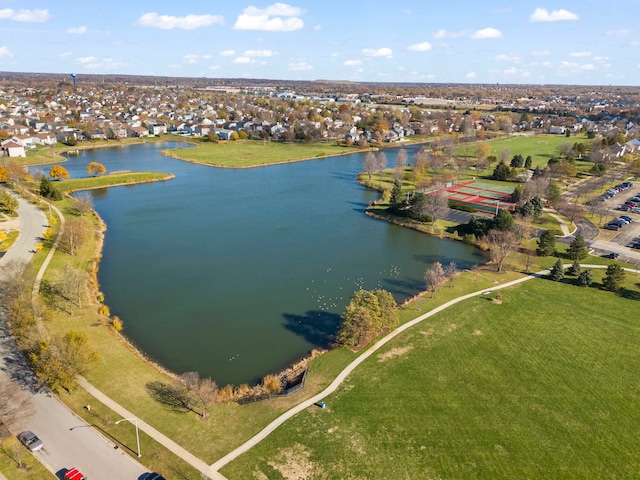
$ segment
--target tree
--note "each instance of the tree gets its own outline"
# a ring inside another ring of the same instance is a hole
[[[479,161],[481,162],[485,160],[490,153],[491,151],[491,146],[488,142],[482,141],[484,142],[478,142],[476,146],[476,155]]]
[[[18,431],[22,430],[26,421],[35,414],[35,409],[31,395],[27,394],[21,387],[19,382],[11,380],[8,374],[0,376],[0,439],[11,434],[11,431]]]
[[[578,259],[575,259],[571,266],[567,269],[566,273],[572,276],[576,276],[580,275],[581,271],[581,266]]]
[[[367,173],[369,178],[371,180],[373,171],[375,171],[377,165],[376,158],[373,152],[368,152],[365,156],[364,163],[365,170]]]
[[[233,141],[237,141],[239,138],[239,134],[237,132],[233,131],[230,135],[230,140]]]
[[[500,162],[504,163],[506,164],[509,160],[511,156],[510,150],[509,149],[505,147],[500,151],[499,158]]]
[[[100,163],[96,162],[90,162],[87,166],[87,173],[90,175],[95,176],[104,174],[106,171],[106,169],[104,165]]]
[[[55,283],[57,291],[67,300],[79,308],[81,308],[87,279],[87,275],[85,271],[75,268],[69,263],[66,262],[61,272],[60,271],[56,278]]]
[[[88,213],[93,209],[93,202],[91,194],[87,192],[81,192],[74,196],[76,208],[79,215],[83,216]]]
[[[89,347],[86,335],[76,332],[69,332],[63,336],[58,336],[41,341],[27,356],[36,374],[42,383],[46,385],[54,391],[58,391],[62,388],[68,391],[72,390],[77,376],[84,374],[98,358],[97,353]]]
[[[63,167],[58,165],[53,165],[55,166],[52,166],[49,172],[49,176],[54,179],[59,180],[65,178],[63,179],[67,179],[69,178],[69,174],[67,170]]]
[[[7,192],[3,192],[0,196],[0,211],[4,211],[9,214],[14,214],[18,207],[19,203],[17,199]]]
[[[539,256],[552,256],[555,252],[555,236],[552,232],[548,230],[544,230],[540,236],[537,242],[537,246],[536,253]]]
[[[58,201],[62,199],[62,195],[60,191],[54,186],[51,180],[48,177],[44,176],[41,179],[39,190],[40,195],[46,198],[51,200]]]
[[[8,179],[9,176],[7,170],[2,166],[0,166],[0,183],[6,183]]]
[[[581,286],[587,287],[591,285],[593,282],[593,277],[591,271],[592,270],[586,270],[581,272],[578,276],[578,284]]]
[[[618,263],[612,264],[607,267],[605,275],[603,279],[603,289],[614,292],[618,292],[623,289],[623,284],[625,276],[625,271]]]
[[[457,267],[457,264],[453,261],[452,261],[444,267],[444,272],[450,287],[453,287],[453,282],[454,280],[459,274],[460,273]]]
[[[564,277],[564,269],[561,261],[559,258],[550,270],[550,275],[551,279],[555,281],[559,281],[563,279]]]
[[[512,159],[510,165],[515,168],[522,168],[524,165],[525,161],[522,155],[520,154],[516,154]]]
[[[91,231],[91,224],[86,218],[71,218],[66,223],[60,237],[60,248],[71,255],[75,255],[77,250],[86,240]]]
[[[530,155],[526,157],[525,161],[524,166],[526,169],[530,169],[532,165],[532,158]]]
[[[513,231],[514,221],[513,215],[509,211],[505,209],[501,209],[495,217],[494,215],[493,224],[494,228],[501,231]]]
[[[512,178],[512,169],[508,166],[501,160],[495,168],[492,175],[493,179],[502,181],[506,181]]]
[[[218,388],[216,383],[210,378],[201,378],[196,371],[183,373],[180,377],[185,386],[190,397],[196,400],[200,405],[200,414],[201,418],[207,418],[208,416],[207,407],[214,402]]]
[[[577,234],[567,250],[567,255],[569,259],[576,260],[581,260],[585,258],[588,254],[588,250],[585,243],[584,238],[581,234]]]
[[[394,169],[394,178],[397,180],[402,180],[407,162],[407,153],[405,149],[401,149],[398,153],[396,159]]]
[[[404,202],[404,199],[402,191],[401,183],[397,180],[395,180],[392,190],[391,190],[389,210],[394,211],[399,211]]]
[[[397,306],[390,293],[381,289],[372,291],[360,290],[353,295],[342,316],[342,322],[337,337],[338,343],[358,349],[369,343],[386,328],[391,328],[399,323],[399,316]]]
[[[514,238],[512,233],[508,231],[503,231],[492,229],[485,235],[485,240],[489,246],[490,259],[496,264],[498,272],[501,272],[503,267],[504,262],[513,249],[514,247]]]
[[[418,182],[427,175],[428,169],[428,160],[426,152],[421,147],[415,155],[413,168],[412,171],[412,179],[416,182]]]
[[[430,267],[426,269],[424,274],[425,282],[427,290],[431,292],[431,298],[433,298],[437,290],[437,288],[445,282],[447,278],[444,270],[442,265],[439,261],[435,261]]]
[[[436,192],[424,195],[423,200],[419,208],[421,215],[427,214],[431,219],[432,226],[435,225],[436,220],[440,219],[445,215],[449,208],[447,199],[441,196]]]

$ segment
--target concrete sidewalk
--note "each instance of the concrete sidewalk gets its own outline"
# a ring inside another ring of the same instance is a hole
[[[97,389],[85,379],[81,377],[77,380],[79,385],[100,402],[124,418],[137,418],[138,428],[169,450],[181,458],[209,478],[216,480],[228,480],[223,476],[215,471],[207,464],[203,461],[199,459],[169,438],[145,422]]]

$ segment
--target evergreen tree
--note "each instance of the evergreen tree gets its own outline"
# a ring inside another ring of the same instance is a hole
[[[528,169],[530,169],[532,165],[532,158],[529,154],[529,156],[527,156],[525,162],[524,167]]]
[[[403,198],[400,181],[396,180],[392,189],[390,199],[390,203],[389,210],[398,211],[401,207],[403,202]]]
[[[62,195],[59,190],[55,187],[53,183],[47,176],[43,175],[40,183],[39,192],[42,197],[56,201],[60,200],[62,199]]]
[[[566,273],[572,276],[576,276],[580,275],[581,271],[581,266],[578,260],[576,259],[575,259],[571,266],[567,269]]]
[[[518,184],[515,188],[511,195],[511,198],[512,202],[518,204],[522,199],[523,194],[524,192],[524,188],[522,184]]]
[[[555,281],[559,281],[563,279],[564,277],[564,271],[562,263],[560,259],[558,259],[550,271],[550,275],[551,279]]]
[[[544,230],[541,235],[537,242],[538,246],[535,253],[539,256],[549,256],[554,254],[555,250],[555,235],[548,230]]]
[[[609,291],[615,292],[619,292],[622,288],[623,280],[624,282],[625,273],[624,269],[618,264],[612,264],[607,267],[605,276],[603,280],[603,288]]]
[[[588,250],[585,243],[584,238],[581,234],[577,234],[567,250],[567,254],[570,259],[575,260],[580,260],[585,258],[588,254]]]
[[[513,215],[507,210],[503,209],[504,210],[500,210],[493,220],[493,228],[502,231],[512,231],[514,223]]]
[[[512,169],[506,165],[504,161],[500,161],[494,170],[493,174],[493,178],[496,180],[504,181],[508,180],[512,178]]]
[[[585,270],[580,273],[578,277],[578,285],[587,287],[589,286],[593,283],[593,279],[592,275],[591,270]]]

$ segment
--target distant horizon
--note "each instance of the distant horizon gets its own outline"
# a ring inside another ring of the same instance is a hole
[[[436,84],[575,85],[632,86],[640,72],[640,27],[636,26],[640,11],[640,1],[600,2],[593,0],[530,3],[505,0],[461,1],[451,5],[421,0],[404,0],[398,5],[372,3],[353,6],[334,0],[319,2],[298,0],[288,3],[273,0],[249,1],[238,4],[198,4],[158,0],[152,3],[118,0],[89,5],[78,0],[54,3],[47,0],[4,0],[0,13],[0,70],[19,72],[60,72],[82,74],[108,74],[125,71],[131,75],[188,78],[198,77],[264,79],[289,78],[293,81],[312,81],[319,78],[357,82]]]
[[[459,85],[472,87],[476,86],[494,86],[517,87],[537,86],[542,87],[572,87],[585,88],[592,87],[603,88],[607,87],[616,88],[640,88],[640,86],[632,85],[597,84],[528,83],[490,83],[457,81],[453,82],[420,82],[398,81],[365,81],[318,79],[301,80],[286,78],[256,78],[236,77],[202,76],[160,75],[153,75],[116,72],[108,73],[85,73],[79,74],[75,73],[78,84],[82,77],[145,77],[152,78],[218,81],[240,81],[248,83],[255,82],[280,82],[303,83],[368,85],[426,85],[436,86]],[[46,75],[66,77],[71,85],[71,75],[75,72],[4,71],[0,71],[0,76],[23,75],[46,76]]]

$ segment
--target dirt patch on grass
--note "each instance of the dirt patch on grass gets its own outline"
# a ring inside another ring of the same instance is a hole
[[[382,362],[388,359],[404,355],[413,349],[413,346],[407,346],[399,348],[395,348],[383,354],[378,354],[378,362]]]
[[[314,463],[310,460],[311,453],[303,444],[296,444],[291,447],[280,451],[278,457],[275,461],[269,462],[269,465],[279,472],[286,480],[304,480],[311,479],[314,472],[315,467]]]

